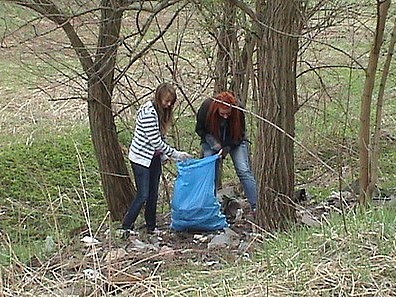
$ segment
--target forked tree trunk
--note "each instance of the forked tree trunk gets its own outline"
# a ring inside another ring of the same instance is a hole
[[[234,40],[233,44],[235,49],[233,52],[235,53],[233,60],[233,74],[232,79],[230,84],[230,88],[235,94],[239,101],[241,106],[245,107],[249,99],[251,99],[251,92],[249,94],[250,82],[253,77],[253,54],[256,43],[256,39],[254,35],[251,31],[246,30],[245,43],[241,52],[239,49],[239,45],[237,39],[236,32],[233,40]]]
[[[217,50],[215,70],[215,75],[213,95],[215,96],[219,93],[225,91],[229,91],[228,86],[228,77],[230,74],[230,66],[232,62],[231,51],[231,45],[233,33],[234,24],[235,20],[235,6],[231,3],[226,1],[221,4],[223,11],[222,15],[223,17],[222,25],[218,32],[217,37]],[[218,188],[222,188],[223,159],[220,159],[218,165],[218,171],[216,184]]]
[[[241,30],[238,24],[237,6],[234,4],[241,4],[231,0],[221,2],[222,12],[222,25],[217,36],[217,51],[215,71],[214,96],[223,91],[233,91],[241,106],[245,107],[249,96],[250,81],[253,76],[253,63],[252,58],[255,45],[255,37],[252,31],[245,28],[244,32],[245,36],[243,48],[240,48],[239,31]],[[222,184],[222,169],[223,161],[219,160],[219,170],[217,184],[220,188]]]
[[[258,224],[266,229],[283,229],[295,220],[295,209],[293,204],[294,180],[294,149],[293,142],[287,134],[294,137],[295,129],[295,121],[294,116],[296,97],[296,65],[298,46],[298,36],[301,30],[300,20],[301,12],[300,6],[301,1],[288,1],[280,0],[266,1],[257,1],[257,9],[265,10],[258,14],[260,27],[258,44],[258,88],[259,100],[258,104],[259,114],[273,124],[260,121],[258,129],[258,141],[256,149],[256,174],[260,194],[258,204]],[[283,132],[275,128],[272,124],[280,128]]]
[[[15,3],[21,6],[29,8],[46,17],[62,28],[68,37],[73,48],[76,52],[84,71],[88,78],[88,112],[92,139],[99,167],[104,195],[112,218],[121,221],[124,215],[136,193],[131,181],[117,137],[111,104],[114,86],[113,84],[115,64],[120,32],[124,0],[102,0],[100,5],[102,13],[97,50],[93,59],[86,47],[71,24],[69,15],[63,13],[53,1],[40,1],[22,0]]]
[[[122,151],[118,141],[113,115],[111,109],[110,97],[105,87],[101,83],[93,81],[88,93],[89,98],[88,109],[91,132],[92,139],[98,162],[104,196],[106,200],[112,219],[117,220],[122,220],[125,213],[135,195],[135,191],[132,185],[124,159]]]

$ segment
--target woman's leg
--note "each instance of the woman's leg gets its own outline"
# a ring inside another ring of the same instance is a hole
[[[230,154],[233,161],[236,172],[242,184],[245,194],[252,209],[256,209],[257,199],[257,187],[255,178],[250,167],[248,144],[245,140],[240,145],[230,151]]]
[[[135,179],[135,183],[137,188],[137,193],[135,198],[132,202],[130,207],[124,218],[122,225],[123,229],[133,229],[135,221],[143,205],[147,199],[149,195],[150,183],[150,169],[140,165],[131,162]]]
[[[150,175],[149,179],[150,183],[149,191],[149,195],[146,202],[145,211],[145,215],[146,227],[148,231],[153,231],[156,226],[156,213],[158,196],[158,192],[161,173],[162,172],[161,167],[161,159],[159,155],[152,160],[150,167]]]

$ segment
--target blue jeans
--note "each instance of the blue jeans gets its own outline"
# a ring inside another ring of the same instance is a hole
[[[137,187],[137,194],[124,218],[122,225],[123,229],[133,229],[135,222],[144,203],[145,203],[145,214],[146,228],[149,230],[153,230],[156,226],[156,212],[158,196],[158,192],[160,177],[162,170],[160,156],[155,156],[152,160],[149,168],[131,162],[132,168],[134,174],[136,187]]]
[[[243,187],[245,194],[250,205],[252,209],[256,209],[257,199],[257,187],[256,180],[254,176],[250,167],[249,150],[247,141],[243,141],[240,145],[232,149],[229,153],[232,159],[236,173]],[[206,157],[217,153],[217,151],[211,149],[208,143],[202,142],[202,148],[204,157]]]

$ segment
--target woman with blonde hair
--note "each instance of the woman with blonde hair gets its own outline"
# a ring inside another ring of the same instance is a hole
[[[150,100],[139,108],[136,118],[136,125],[134,135],[130,147],[128,157],[131,163],[137,189],[137,194],[125,216],[122,225],[123,237],[127,237],[134,228],[135,222],[142,207],[145,203],[145,210],[144,214],[146,223],[147,232],[151,233],[156,230],[156,211],[158,196],[159,183],[162,170],[162,161],[171,158],[180,161],[193,157],[185,152],[179,151],[172,147],[163,140],[172,121],[173,108],[177,98],[175,90],[173,86],[167,83],[162,83],[157,88],[155,93],[154,100]]]

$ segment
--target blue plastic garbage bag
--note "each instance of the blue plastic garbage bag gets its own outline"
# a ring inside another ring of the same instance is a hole
[[[216,196],[215,181],[215,169],[216,161],[219,157],[218,154],[201,159],[191,159],[177,163],[178,172],[178,176],[175,182],[173,197],[171,203],[171,228],[177,231],[208,231],[219,230],[229,226],[225,217],[221,212],[220,204]]]

